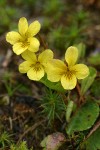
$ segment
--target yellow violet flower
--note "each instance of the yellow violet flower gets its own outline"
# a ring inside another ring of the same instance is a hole
[[[21,17],[23,18],[20,18],[18,25],[18,28],[19,32],[13,31],[7,33],[6,37],[6,41],[10,43],[12,46],[13,44],[13,48],[14,54],[15,52],[18,56],[19,55],[25,51],[25,50],[29,50],[33,52],[37,52],[39,48],[40,43],[39,42],[37,38],[33,37],[34,36],[39,32],[41,26],[39,22],[37,21],[32,22],[28,27],[28,24],[27,19],[25,17]]]
[[[65,64],[63,61],[56,59],[54,59],[48,63],[48,67],[47,76],[48,80],[50,80],[52,82],[56,82],[61,81],[61,83],[64,89],[70,90],[74,88],[75,88],[77,81],[77,79],[83,79],[88,76],[89,72],[89,70],[87,66],[83,64],[75,64],[78,58],[78,49],[76,47],[72,46],[70,47],[66,50],[65,57]]]
[[[51,60],[52,58],[53,60],[53,52],[50,50],[48,49],[44,51],[39,55],[38,56],[34,53],[30,51],[24,51],[26,52],[22,53],[22,57],[26,60],[24,62],[19,65],[19,71],[22,73],[27,73],[27,75],[30,80],[34,80],[38,81],[39,80],[43,77],[46,72],[47,62]]]

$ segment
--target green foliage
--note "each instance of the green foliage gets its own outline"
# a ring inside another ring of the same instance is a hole
[[[69,101],[67,106],[66,113],[66,121],[69,122],[72,111],[73,111],[74,103],[73,101]]]
[[[81,148],[81,149],[85,150],[83,149],[90,150],[99,150],[100,148],[100,126],[91,136],[82,143]]]
[[[2,148],[2,150],[4,150],[9,147],[10,147],[10,150],[34,150],[31,148],[32,149],[28,149],[27,144],[25,141],[23,141],[18,144],[14,144],[13,140],[12,139],[12,135],[8,134],[5,130],[3,133],[0,133],[0,148]]]
[[[12,7],[8,5],[6,0],[3,2],[4,1],[0,1],[0,20],[2,20],[0,23],[0,31],[1,35],[5,30],[5,29],[9,29],[9,27],[13,25],[12,19],[14,19],[18,17],[19,17],[19,11],[14,7]],[[17,17],[16,15],[17,13]]]
[[[94,55],[92,55],[88,58],[88,62],[93,65],[100,65],[100,54],[98,53]]]
[[[66,109],[66,105],[65,105],[61,96],[55,92],[54,92],[51,90],[47,89],[46,91],[46,95],[42,98],[41,103],[41,107],[42,105],[43,109],[42,113],[46,115],[44,116],[46,116],[48,120],[48,124],[51,124],[52,122],[53,121],[57,118],[61,120],[63,113],[63,111],[64,113]]]
[[[55,29],[51,29],[51,30],[48,35],[48,41],[50,45],[54,48],[54,47],[60,50],[64,50],[65,49],[65,45],[62,43],[66,43],[66,37],[65,32],[63,26],[60,26]]]
[[[28,0],[16,0],[16,3],[18,3],[18,1],[19,1],[20,4],[24,4],[25,5],[26,4],[29,8],[29,6],[33,6],[37,3],[36,2],[35,0],[30,0],[26,1]]]
[[[64,90],[60,82],[52,82],[48,80],[46,76],[45,76],[39,81],[41,82],[46,86],[51,89],[56,90],[56,91],[65,93],[66,92],[65,88]]]
[[[66,27],[64,26],[60,26],[55,29],[52,29],[50,33],[48,35],[48,41],[50,45],[51,43],[52,47],[58,48],[56,49],[62,50],[66,49],[68,46],[73,45],[75,44],[73,43],[78,43],[85,40],[86,37],[83,35],[83,28],[78,26],[78,23],[74,22],[76,23],[72,22],[71,24]]]
[[[25,141],[24,141],[20,142],[20,143],[16,145],[12,144],[10,147],[10,150],[31,150],[33,149],[28,149],[27,144]]]
[[[83,31],[83,26],[79,26],[78,23],[79,22],[73,22],[70,24],[70,28],[69,26],[65,29],[66,39],[66,47],[71,46],[69,45],[74,45],[74,43],[78,43],[85,40],[86,36],[84,36]]]
[[[3,7],[7,4],[7,0],[0,0],[0,6]]]
[[[84,43],[80,43],[75,45],[78,49],[78,59],[82,61],[83,57],[84,58],[86,50],[86,47]]]
[[[89,89],[93,82],[96,76],[97,72],[95,68],[91,67],[89,67],[89,72],[90,72],[88,76],[87,78],[86,76],[86,78],[82,80],[81,85],[81,94],[84,95],[88,89]]]
[[[56,24],[54,20],[52,18],[52,24],[54,23],[54,25],[53,30],[52,28],[48,35],[48,40],[49,44],[53,47],[51,48],[55,48],[62,51],[63,50],[65,50],[68,46],[73,45],[76,43],[82,42],[86,41],[87,36],[88,35],[84,34],[84,30],[89,26],[90,20],[89,14],[85,11],[84,10],[80,10],[80,11],[77,12],[77,11],[73,13],[70,13],[68,16],[68,21],[66,17],[64,24],[63,23],[62,21],[62,25],[59,26],[55,25]],[[60,18],[61,21],[60,16],[58,20],[57,18],[57,22]],[[57,8],[56,10],[59,12]],[[50,28],[49,26],[48,28]]]
[[[73,19],[74,22],[78,22],[79,25],[82,25],[82,23],[84,27],[84,25],[88,25],[90,22],[89,13],[84,10],[80,10],[78,11],[72,15]]]
[[[92,95],[96,98],[100,100],[100,79],[98,79],[94,81],[92,85],[90,90],[91,90]]]
[[[14,5],[17,5],[17,7],[21,6],[24,11],[24,9],[27,10],[27,13],[32,14],[34,13],[35,7],[37,7],[37,3],[39,2],[40,4],[39,0],[15,0],[14,3]],[[38,10],[39,10],[39,9],[38,8]]]
[[[92,101],[89,101],[85,103],[76,113],[72,118],[67,128],[66,129],[67,134],[70,134],[68,135],[75,133],[73,132],[83,131],[88,129],[93,125],[97,118],[99,114],[99,108],[98,104]]]
[[[12,142],[11,136],[13,136],[9,134],[5,131],[2,133],[0,133],[0,146],[3,150],[4,149],[9,146]]]
[[[79,41],[80,37],[80,31],[76,24],[74,25],[69,26],[71,27],[66,27],[66,28],[62,26],[58,27],[55,29],[51,30],[51,33],[49,33],[48,40],[53,46],[54,47],[60,50],[65,50],[69,45],[73,45],[76,41]]]
[[[44,14],[49,15],[53,16],[51,15],[53,14],[57,15],[59,12],[63,11],[65,7],[64,6],[63,2],[59,0],[52,0],[48,1],[49,0],[45,1],[44,6]]]
[[[20,84],[14,87],[14,86],[11,80],[12,74],[8,73],[6,73],[3,78],[4,78],[4,84],[8,94],[8,96],[11,96],[9,97],[13,96],[13,95],[17,89],[21,87],[21,85]]]
[[[44,17],[42,28],[42,29],[45,33],[46,30],[47,32],[48,30],[52,24],[52,22],[49,17]]]
[[[21,93],[25,93],[26,94],[27,92],[27,95],[32,95],[32,91],[30,89],[26,84],[20,84],[18,88],[16,90]]]

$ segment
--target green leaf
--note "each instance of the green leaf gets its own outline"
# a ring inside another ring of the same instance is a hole
[[[69,122],[71,114],[73,110],[74,102],[73,101],[69,101],[67,106],[66,113],[66,121]]]
[[[97,55],[91,56],[89,57],[88,60],[89,63],[95,65],[100,65],[100,54],[95,54]]]
[[[52,82],[48,80],[46,76],[45,76],[39,81],[41,82],[46,86],[50,88],[51,89],[61,92],[66,92],[66,91],[62,86],[60,82]]]
[[[89,88],[92,84],[96,76],[97,72],[95,68],[91,67],[89,67],[89,73],[90,71],[89,76],[82,80],[81,85],[81,94],[84,95],[85,93]]]
[[[87,140],[82,143],[81,147],[83,150],[83,148],[87,150],[100,150],[100,126]]]
[[[94,97],[99,100],[100,100],[100,79],[98,79],[100,78],[96,79],[93,83],[91,87],[91,92]]]
[[[46,147],[46,142],[48,137],[45,137],[41,142],[41,147]]]
[[[99,108],[98,104],[93,101],[89,101],[85,103],[76,113],[72,118],[66,130],[67,134],[73,134],[73,132],[82,131],[89,129],[94,123],[96,120],[99,114]]]

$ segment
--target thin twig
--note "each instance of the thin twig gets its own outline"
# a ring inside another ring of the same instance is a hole
[[[85,140],[91,136],[100,126],[100,120],[99,120],[89,133],[86,138]]]

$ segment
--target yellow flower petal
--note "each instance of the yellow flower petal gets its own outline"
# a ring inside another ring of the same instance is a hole
[[[66,64],[65,66],[64,62],[61,62],[63,61],[56,59],[55,59],[51,60],[51,61],[47,63],[46,71],[48,80],[50,80],[52,82],[58,82],[61,78],[61,77],[65,72],[67,69]]]
[[[20,43],[17,43],[13,45],[13,49],[14,53],[17,53],[15,54],[19,55],[25,51],[26,49],[27,51],[28,46],[27,45],[25,46],[24,47],[22,42],[18,42]]]
[[[78,49],[76,47],[72,46],[70,46],[66,51],[65,55],[65,59],[68,64],[68,66],[73,66],[76,62],[78,58]]]
[[[18,25],[19,32],[21,35],[25,35],[26,31],[27,33],[28,27],[28,23],[26,18],[25,17],[21,17],[23,18],[20,18]]]
[[[58,59],[52,59],[51,61],[47,62],[47,67],[46,68],[47,72],[51,72],[51,68],[53,70],[58,70],[58,73],[60,70],[60,74],[64,74],[66,72],[67,68],[63,61],[62,61]]]
[[[33,52],[37,52],[39,48],[40,44],[38,40],[39,39],[37,39],[33,37],[34,38],[29,38],[28,41],[30,42],[30,46],[29,44],[28,50],[32,51]]]
[[[45,73],[43,67],[41,66],[38,71],[37,69],[36,71],[35,67],[30,69],[27,73],[27,75],[30,80],[34,80],[38,81],[43,77]]]
[[[52,82],[56,82],[60,81],[61,77],[62,77],[63,73],[61,69],[57,69],[49,68],[50,69],[46,69],[47,76],[48,77],[46,78]]]
[[[61,83],[64,89],[69,90],[74,89],[76,85],[77,80],[76,79],[75,75],[72,75],[71,78],[68,78],[67,75],[63,75],[61,78]]]
[[[35,36],[40,30],[41,25],[40,24],[38,21],[34,21],[34,22],[30,24],[27,32],[28,33],[28,37],[33,36]]]
[[[21,54],[22,58],[26,60],[31,61],[34,63],[36,63],[37,59],[36,54],[28,50],[27,50]]]
[[[51,61],[49,60],[53,59],[53,52],[50,50],[48,49],[44,51],[39,55],[38,60],[41,64],[46,65],[48,61]]]
[[[14,31],[10,32],[8,32],[6,36],[6,41],[13,45],[14,44],[20,41],[21,39],[21,37],[19,33]]]
[[[49,64],[48,68],[49,67],[57,68],[62,70],[66,70],[67,68],[63,61],[62,61],[58,59],[51,59],[53,60],[49,61],[48,66]]]
[[[74,72],[75,70],[75,76],[79,79],[83,79],[89,75],[89,69],[86,65],[82,64],[77,64],[71,68]]]
[[[32,62],[26,61],[25,61],[19,65],[19,72],[24,73],[25,73],[30,69],[31,69]]]

